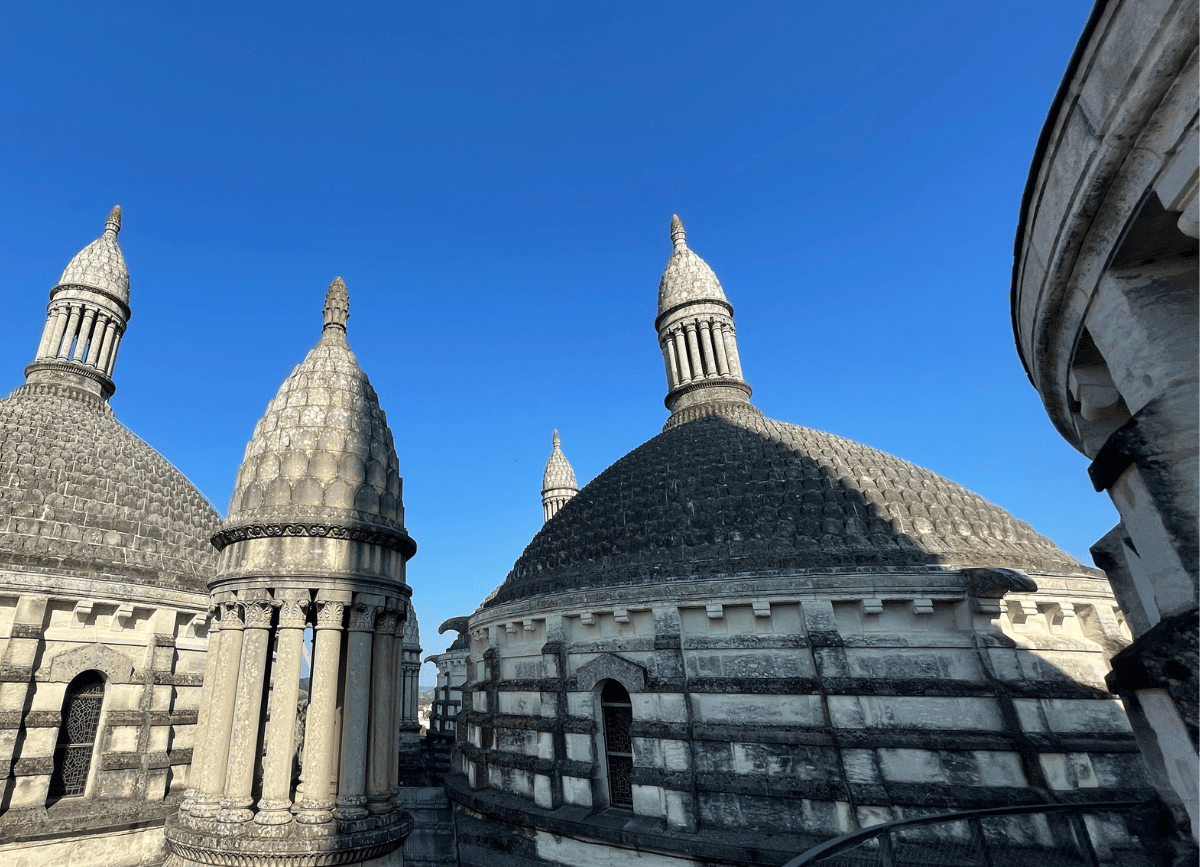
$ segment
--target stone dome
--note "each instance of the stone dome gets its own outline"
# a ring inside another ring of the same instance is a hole
[[[20,387],[0,404],[0,559],[14,565],[118,576],[120,580],[203,593],[215,570],[216,551],[208,540],[219,524],[219,515],[187,478],[155,450],[115,420],[108,404],[100,397],[66,385],[34,382]]]
[[[121,225],[121,213],[119,205],[110,212],[103,235],[89,244],[71,259],[62,273],[58,286],[82,286],[96,289],[115,297],[128,306],[130,295],[130,281],[126,262],[117,240]]]
[[[405,531],[399,465],[391,433],[375,392],[345,340],[343,327],[327,327],[321,340],[287,378],[258,423],[245,452],[218,545],[238,528],[274,526],[309,522],[379,532],[402,539],[406,548],[416,549]]]
[[[543,477],[543,491],[558,489],[577,489],[578,485],[576,477],[571,465],[561,449],[561,440],[556,429],[553,434],[552,445],[552,454],[548,460]]]
[[[531,541],[487,606],[545,593],[766,571],[819,572],[888,568],[995,567],[1080,575],[1092,573],[1025,523],[959,485],[891,455],[827,433],[767,419],[748,406],[736,411],[713,410],[672,426],[614,463],[580,491]]]
[[[674,215],[671,226],[671,236],[674,243],[674,249],[660,280],[658,295],[658,312],[659,316],[683,304],[698,301],[715,301],[729,304],[716,274],[707,263],[687,246],[684,228],[678,217]]]

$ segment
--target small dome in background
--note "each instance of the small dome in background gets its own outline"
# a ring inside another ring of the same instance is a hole
[[[562,488],[579,489],[573,468],[561,450],[561,441],[557,430],[554,430],[552,440],[552,452],[545,469],[543,479],[543,492],[553,489]]]

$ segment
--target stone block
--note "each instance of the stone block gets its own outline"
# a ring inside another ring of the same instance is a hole
[[[564,801],[568,804],[591,808],[592,804],[591,780],[565,775],[562,777]]]
[[[764,695],[746,694],[730,695],[708,694],[693,694],[692,699],[696,722],[712,723],[742,723],[750,720],[763,725],[796,725],[811,726],[823,723],[824,717],[819,696],[807,695]]]
[[[632,790],[633,807],[635,814],[658,818],[666,816],[663,802],[663,790],[659,787],[634,784]]]

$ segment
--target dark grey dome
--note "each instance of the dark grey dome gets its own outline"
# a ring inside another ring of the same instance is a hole
[[[100,397],[66,385],[40,383],[23,385],[0,403],[0,560],[19,566],[58,568],[85,573],[115,575],[132,582],[203,593],[215,570],[216,552],[208,539],[219,526],[219,515],[192,484],[161,455],[114,419],[110,408]]]
[[[783,570],[820,570],[871,567],[997,567],[1072,574],[1093,574],[1031,527],[961,486],[896,457],[830,434],[764,418],[748,406],[744,411],[713,414],[677,423],[616,462],[585,487],[538,531],[488,605],[559,591],[687,579],[696,576]]]

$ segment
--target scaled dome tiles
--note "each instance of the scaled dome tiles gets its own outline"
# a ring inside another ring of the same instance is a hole
[[[405,538],[399,469],[391,433],[370,382],[342,337],[328,331],[282,385],[257,426],[245,454],[222,533],[240,527],[316,522],[376,530]]]
[[[660,281],[658,296],[658,312],[659,316],[683,304],[695,301],[711,301],[728,302],[716,274],[705,261],[688,247],[682,224],[677,216],[672,220],[672,238],[675,246]]]
[[[27,384],[0,402],[0,547],[4,561],[19,565],[118,576],[123,580],[202,592],[215,569],[216,553],[208,539],[219,525],[219,516],[194,486],[165,458],[114,419],[110,408],[99,397],[52,384]]]
[[[101,290],[128,305],[130,296],[130,279],[125,259],[116,238],[121,226],[121,215],[119,205],[110,213],[103,235],[89,244],[70,261],[62,273],[58,286],[82,286]]]
[[[744,413],[701,417],[668,429],[614,463],[561,509],[532,540],[489,605],[546,593],[744,573],[851,570],[863,568],[994,567],[1079,575],[1094,575],[1028,525],[953,482],[883,452],[829,434]]]

